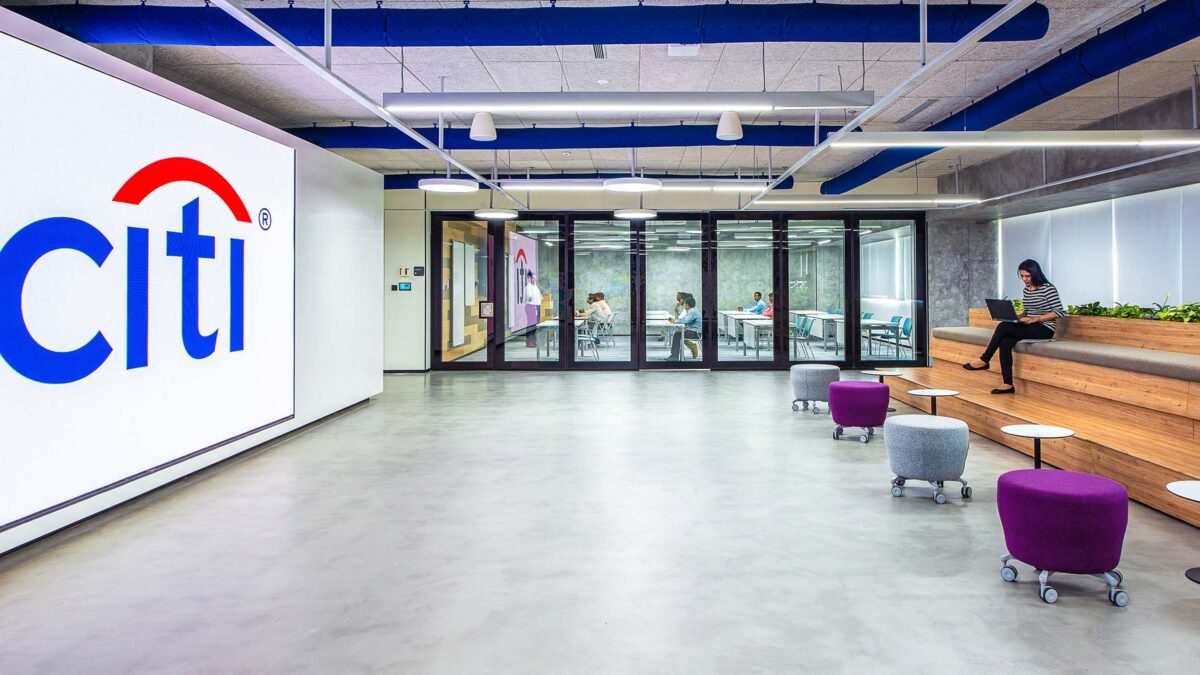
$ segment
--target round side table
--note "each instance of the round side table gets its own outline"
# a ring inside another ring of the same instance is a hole
[[[1021,425],[1006,425],[999,430],[1005,434],[1034,439],[1034,469],[1041,469],[1041,439],[1067,438],[1075,435],[1074,431],[1066,428],[1046,425],[1023,424]]]
[[[1200,481],[1191,480],[1193,481],[1178,481],[1172,482],[1166,485],[1167,490],[1176,495],[1192,501],[1200,502]],[[1190,580],[1196,583],[1200,583],[1200,567],[1196,567],[1187,570],[1184,575]]]
[[[918,396],[925,396],[930,398],[931,404],[930,414],[936,416],[937,414],[937,401],[939,397],[950,396],[957,396],[960,392],[954,390],[942,389],[914,389],[907,392],[908,394]]]
[[[903,374],[902,372],[893,370],[863,370],[859,372],[864,375],[873,376],[877,376],[880,383],[884,383],[884,377],[889,376],[899,376]],[[887,412],[895,412],[896,408],[888,406]]]

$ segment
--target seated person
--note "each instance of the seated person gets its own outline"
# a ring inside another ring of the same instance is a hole
[[[692,341],[700,338],[701,332],[702,318],[700,312],[696,308],[695,298],[690,294],[683,294],[682,300],[684,308],[683,315],[678,319],[668,319],[673,323],[678,323],[682,325],[682,329],[673,334],[671,356],[666,359],[669,361],[682,361],[682,348],[685,343],[695,359],[699,357],[698,345]]]
[[[763,302],[761,292],[757,291],[753,293],[754,305],[747,308],[738,307],[738,311],[747,311],[756,314],[762,314],[767,308],[767,304]]]
[[[596,292],[591,295],[593,295],[595,304],[598,308],[601,316],[605,321],[611,319],[613,313],[609,305],[605,300],[605,296],[603,292]]]
[[[761,312],[761,316],[765,318],[773,318],[774,308],[774,300],[775,296],[774,293],[768,293],[768,303],[764,310]]]
[[[598,307],[595,306],[595,293],[589,293],[586,297],[586,305],[582,308],[576,311],[577,318],[581,318],[592,319],[594,314],[598,313]]]

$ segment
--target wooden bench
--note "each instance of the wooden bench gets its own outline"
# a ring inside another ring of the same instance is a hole
[[[1054,466],[1106,476],[1123,483],[1133,499],[1200,527],[1200,504],[1174,497],[1164,489],[1167,482],[1200,478],[1200,382],[1191,368],[1200,360],[1200,325],[1132,320],[1132,325],[1119,324],[1098,329],[1080,317],[1067,317],[1060,322],[1059,336],[1071,336],[1055,348],[1054,343],[1022,345],[1014,355],[1014,380],[1018,395],[994,396],[989,390],[1002,384],[996,361],[990,371],[968,372],[960,364],[977,358],[982,349],[976,342],[978,333],[936,330],[930,344],[932,367],[906,370],[899,377],[887,378],[894,398],[927,411],[929,399],[907,395],[908,388],[949,388],[961,392],[959,397],[945,398],[939,404],[939,414],[966,420],[972,431],[1032,456],[1032,441],[1001,433],[1000,426],[1025,423],[1057,425],[1074,429],[1076,437],[1043,443],[1043,461]],[[1074,359],[1098,360],[1079,344],[1086,342],[1134,348],[1118,369],[1111,364],[1086,363]],[[988,329],[994,327],[985,310],[971,310],[972,327]],[[1126,369],[1144,362],[1156,373]],[[1162,364],[1174,361],[1184,364],[1176,371]],[[1153,354],[1138,354],[1135,350],[1152,350]],[[1106,322],[1131,320],[1101,319]]]

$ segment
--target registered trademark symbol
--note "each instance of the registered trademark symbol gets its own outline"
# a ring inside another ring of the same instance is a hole
[[[270,212],[265,207],[258,212],[258,222],[262,230],[269,230],[272,223],[272,217]]]

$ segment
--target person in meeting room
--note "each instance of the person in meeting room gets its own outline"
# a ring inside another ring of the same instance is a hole
[[[768,293],[768,302],[765,308],[761,313],[761,316],[765,318],[773,318],[774,308],[774,303],[775,293]]]
[[[534,275],[532,271],[526,273],[526,282],[523,293],[527,318],[530,328],[526,335],[526,347],[537,348],[537,330],[536,326],[540,321],[540,314],[543,295],[540,289],[536,284]]]
[[[680,323],[682,328],[673,335],[672,342],[671,355],[665,360],[672,361],[678,361],[682,359],[682,349],[685,344],[694,358],[699,358],[699,346],[693,341],[700,338],[702,318],[696,307],[695,297],[687,293],[681,293],[684,310],[683,315],[677,319],[673,318],[669,319],[672,323]]]
[[[611,316],[611,310],[607,304],[603,299],[603,293],[598,292],[588,294],[587,299],[587,306],[576,313],[579,318],[583,318],[590,321],[603,322],[607,321]]]
[[[684,305],[684,292],[677,292],[676,299],[676,303],[671,313],[675,318],[682,318],[682,317],[686,311],[686,307]]]
[[[1010,394],[1015,392],[1012,371],[1012,350],[1020,340],[1053,339],[1056,327],[1056,319],[1066,314],[1056,288],[1045,276],[1038,262],[1029,258],[1018,265],[1018,274],[1025,285],[1023,292],[1024,309],[1017,322],[1002,322],[997,325],[988,346],[979,359],[963,365],[966,370],[989,370],[992,355],[999,349],[1001,369],[1004,387],[993,389],[992,394]]]
[[[605,299],[604,293],[598,291],[593,293],[594,303],[598,308],[600,315],[598,318],[601,318],[606,321],[612,317],[612,311]]]
[[[763,301],[761,292],[757,291],[753,293],[753,297],[755,304],[747,308],[745,307],[738,307],[738,311],[745,311],[757,314],[761,314],[767,309],[767,304]]]

